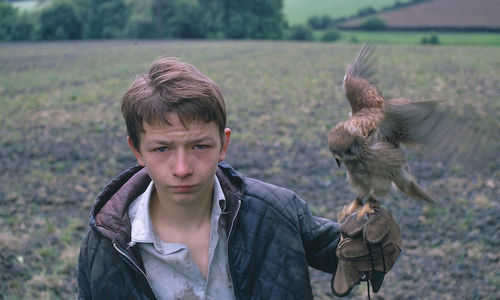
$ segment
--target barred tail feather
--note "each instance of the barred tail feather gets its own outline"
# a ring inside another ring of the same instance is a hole
[[[395,176],[394,181],[395,185],[403,192],[409,196],[413,198],[418,200],[422,200],[426,202],[436,204],[441,204],[434,199],[424,191],[422,187],[418,184],[413,176],[406,169],[402,168],[401,171],[400,176]]]

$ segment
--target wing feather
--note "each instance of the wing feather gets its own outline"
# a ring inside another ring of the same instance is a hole
[[[343,82],[345,94],[351,106],[352,114],[356,113],[363,108],[370,108],[375,107],[382,108],[384,103],[383,95],[373,83],[372,77],[374,73],[373,67],[374,63],[373,57],[371,56],[373,49],[371,45],[367,43],[365,43],[358,53],[355,59],[347,67]]]
[[[380,132],[381,136],[393,143],[403,143],[407,144],[422,143],[429,143],[433,133],[443,122],[443,111],[439,108],[440,101],[433,100],[415,101],[405,98],[389,99],[385,103],[383,120],[380,127]]]
[[[475,114],[473,109],[467,110],[467,114],[459,114],[443,100],[431,100],[415,101],[405,98],[386,100],[385,105],[384,117],[379,129],[379,136],[396,145],[401,143],[411,147],[419,153],[424,155],[428,158],[454,164],[458,163],[471,168],[476,168],[485,164],[498,165],[498,154],[500,150],[498,144],[490,142],[499,137],[499,122],[491,122],[489,118]]]

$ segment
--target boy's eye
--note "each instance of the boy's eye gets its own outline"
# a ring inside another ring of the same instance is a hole
[[[160,147],[155,150],[158,152],[165,152],[167,149],[167,147],[163,146],[164,147]]]
[[[203,150],[208,148],[208,146],[206,145],[198,145],[194,146],[194,149],[199,150]]]

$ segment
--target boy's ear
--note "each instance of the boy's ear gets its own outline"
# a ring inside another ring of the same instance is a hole
[[[138,162],[138,164],[143,166],[145,165],[140,152],[138,149],[136,149],[132,142],[131,138],[128,135],[127,137],[127,141],[129,146],[136,158]]]
[[[231,129],[229,128],[225,128],[224,131],[224,140],[220,142],[222,142],[221,152],[219,158],[219,162],[223,161],[225,159],[226,153],[228,146],[230,138],[231,133]]]

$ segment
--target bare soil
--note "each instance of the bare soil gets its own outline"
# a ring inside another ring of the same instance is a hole
[[[428,29],[432,28],[437,29],[467,29],[500,30],[500,6],[496,0],[478,0],[474,1],[462,0],[434,0],[401,8],[393,11],[381,12],[378,16],[385,20],[388,28],[395,29]],[[365,18],[361,19],[354,19],[343,24],[342,28],[350,28],[359,26]]]
[[[88,229],[88,213],[96,195],[113,176],[136,163],[125,141],[126,132],[119,111],[119,98],[136,72],[147,66],[153,58],[167,52],[193,63],[219,83],[228,103],[229,125],[233,131],[227,161],[244,174],[291,189],[307,202],[315,214],[335,220],[339,209],[353,200],[354,196],[345,181],[345,169],[338,169],[327,148],[327,134],[331,126],[347,117],[348,106],[339,86],[345,67],[359,49],[359,45],[326,45],[301,43],[141,41],[95,42],[0,45],[0,105],[0,277],[0,299],[74,299],[76,291],[75,268],[81,239]],[[380,87],[389,96],[456,100],[457,105],[467,101],[474,109],[463,109],[466,116],[483,119],[494,134],[485,136],[485,144],[477,144],[478,148],[493,149],[493,156],[478,156],[473,166],[426,157],[417,152],[408,151],[408,160],[421,185],[443,203],[443,207],[433,207],[411,200],[396,190],[380,200],[391,212],[399,223],[403,237],[403,250],[375,299],[500,299],[500,161],[498,157],[500,104],[498,48],[457,47],[380,46],[378,65]],[[329,282],[331,276],[311,269],[311,278],[316,299],[332,299]],[[366,285],[356,288],[347,299],[366,299]],[[61,53],[51,57],[43,53]],[[78,54],[76,58],[65,53]]]

